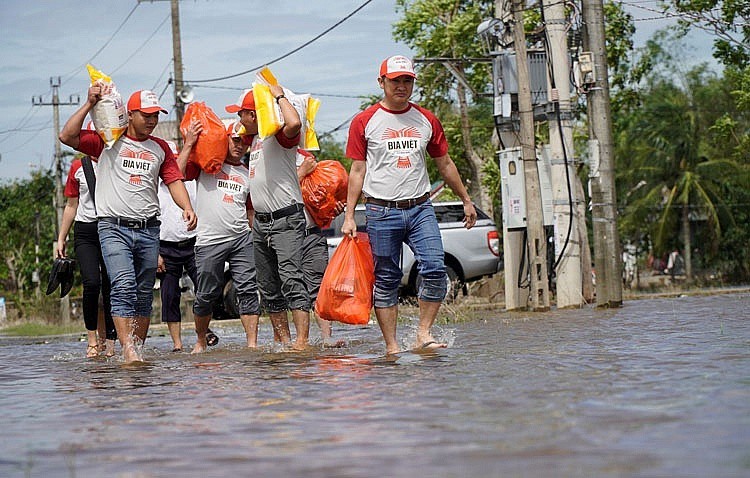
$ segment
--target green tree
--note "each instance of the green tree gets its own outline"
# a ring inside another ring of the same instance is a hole
[[[710,143],[712,124],[727,110],[723,109],[730,97],[722,87],[722,81],[703,66],[692,68],[683,78],[683,86],[676,85],[673,79],[655,72],[642,96],[642,108],[632,110],[627,119],[618,123],[622,129],[618,136],[618,191],[621,195],[620,204],[626,208],[621,222],[623,231],[632,237],[647,224],[657,252],[665,252],[682,243],[688,279],[693,276],[692,257],[693,243],[691,225],[703,224],[701,234],[712,241],[708,244],[718,244],[724,230],[735,223],[725,196],[727,184],[734,184],[746,175],[746,168],[740,163],[718,155]],[[716,252],[716,247],[704,253]]]
[[[394,25],[394,38],[404,42],[416,52],[418,57],[451,59],[449,68],[442,62],[427,62],[418,64],[418,84],[423,104],[442,118],[451,117],[452,125],[461,135],[449,135],[461,141],[452,143],[451,154],[460,169],[470,174],[464,176],[470,194],[480,206],[491,211],[491,200],[482,186],[483,164],[486,160],[494,160],[494,154],[482,156],[486,149],[476,145],[472,130],[475,126],[470,113],[471,105],[477,101],[476,95],[470,102],[470,92],[483,92],[489,87],[491,80],[489,63],[469,61],[482,47],[475,28],[483,19],[493,16],[494,2],[486,0],[475,1],[461,0],[397,0],[396,10],[403,15]],[[491,116],[481,117],[481,124],[492,126]]]
[[[54,186],[52,173],[47,170],[33,171],[29,179],[17,180],[0,185],[0,228],[4,236],[0,244],[0,255],[2,259],[0,266],[0,278],[3,284],[3,289],[21,303],[26,299],[25,294],[36,285],[32,281],[33,273],[38,270],[40,282],[47,277],[51,264],[51,245],[55,235],[56,221],[53,205]],[[38,254],[39,265],[35,263]],[[35,248],[39,245],[38,253]]]

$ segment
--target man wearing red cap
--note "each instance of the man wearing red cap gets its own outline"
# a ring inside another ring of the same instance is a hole
[[[249,219],[253,211],[248,188],[248,170],[241,160],[250,145],[237,134],[237,123],[230,124],[227,128],[229,139],[227,155],[221,169],[213,174],[202,171],[197,164],[187,161],[191,149],[202,130],[200,122],[194,121],[189,127],[183,151],[178,158],[178,163],[187,180],[196,180],[196,210],[202,219],[198,227],[195,248],[195,262],[197,270],[197,279],[193,311],[197,340],[191,353],[204,353],[207,347],[207,336],[212,315],[212,307],[221,297],[224,285],[224,264],[228,261],[231,275],[237,290],[240,318],[246,333],[248,347],[256,347],[260,306],[258,298],[253,240]]]
[[[428,155],[432,157],[442,177],[464,204],[466,229],[473,227],[477,217],[475,208],[448,153],[448,146],[441,123],[431,112],[409,101],[416,77],[411,60],[403,56],[392,56],[382,62],[378,82],[384,93],[383,100],[358,114],[351,123],[345,155],[353,160],[350,172],[346,212],[342,233],[352,236],[356,235],[355,208],[361,194],[365,196],[367,225],[375,266],[374,306],[388,354],[401,352],[396,333],[398,310],[398,289],[402,276],[400,258],[403,242],[411,248],[417,260],[419,274],[422,279],[418,291],[420,314],[414,350],[429,350],[447,347],[432,336],[431,329],[447,290],[443,248],[437,220],[429,198],[430,184],[426,164]]]
[[[257,268],[258,286],[266,309],[269,313],[276,337],[284,344],[291,344],[291,337],[286,310],[291,309],[297,336],[292,346],[299,351],[308,345],[310,299],[305,284],[302,269],[302,251],[305,229],[304,207],[296,167],[296,152],[300,137],[301,121],[297,112],[285,96],[281,85],[271,85],[270,90],[280,108],[285,124],[274,136],[259,138],[253,90],[245,90],[236,104],[226,106],[227,112],[237,113],[251,141],[248,171],[250,192],[255,210],[253,226],[253,241]]]
[[[159,245],[160,208],[157,194],[159,177],[166,183],[175,202],[183,211],[183,217],[189,230],[196,228],[197,220],[182,180],[182,176],[171,149],[165,141],[151,135],[158,122],[159,112],[167,112],[159,105],[157,96],[152,92],[145,90],[135,92],[128,101],[128,126],[126,132],[109,149],[95,131],[81,130],[85,117],[101,98],[104,88],[96,84],[88,89],[87,101],[68,120],[58,136],[61,142],[85,154],[98,157],[97,186],[95,194],[99,235],[104,260],[111,283],[111,305],[114,322],[126,362],[142,361],[141,349],[149,329]]]

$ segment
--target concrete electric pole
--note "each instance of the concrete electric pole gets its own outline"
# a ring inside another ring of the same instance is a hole
[[[527,244],[530,279],[530,297],[532,311],[546,311],[550,308],[547,262],[547,247],[543,221],[541,193],[534,135],[534,118],[532,104],[528,61],[523,17],[524,5],[523,0],[512,0],[513,21],[513,33],[516,55],[518,86],[518,107],[520,123],[520,130],[519,134],[522,152],[526,190],[527,232]]]
[[[60,102],[59,97],[59,89],[61,82],[60,77],[50,77],[50,83],[53,93],[51,102],[44,102],[42,96],[31,97],[33,106],[53,106],[54,135],[55,155],[55,166],[54,170],[55,178],[55,188],[54,205],[56,213],[57,225],[55,232],[55,239],[58,235],[61,227],[64,206],[63,189],[63,168],[62,159],[63,157],[61,147],[58,137],[60,128],[59,111],[59,106],[74,106],[79,104],[80,98],[76,95],[71,95],[68,102]],[[70,306],[69,297],[65,296],[61,301],[61,319],[63,323],[70,323]]]
[[[179,132],[179,128],[184,115],[185,105],[183,101],[183,91],[185,87],[183,80],[183,69],[181,47],[181,40],[179,10],[179,0],[171,0],[171,6],[172,33],[173,47],[174,71],[174,91],[177,133],[175,137],[178,145],[178,149],[182,150],[182,136]]]
[[[565,11],[564,4],[556,0],[543,0],[543,9],[547,40],[547,54],[552,66],[552,75],[548,74],[548,100],[555,105],[555,111],[549,121],[550,162],[555,226],[554,238],[556,263],[556,303],[559,308],[580,307],[584,303],[582,289],[581,237],[577,215],[578,191],[576,184],[578,180],[574,163],[574,154],[570,88],[568,50]]]
[[[590,140],[589,149],[592,160],[590,177],[591,189],[595,265],[597,274],[596,287],[596,302],[598,307],[618,307],[622,306],[621,252],[617,227],[613,148],[607,62],[605,45],[604,17],[602,0],[582,0],[582,14],[585,26],[584,42],[593,56],[594,84],[588,93],[588,109]]]

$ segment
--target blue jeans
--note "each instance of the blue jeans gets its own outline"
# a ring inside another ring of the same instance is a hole
[[[133,229],[102,221],[98,222],[98,230],[102,253],[111,285],[111,304],[113,316],[125,318],[143,317],[150,318],[152,310],[153,290],[159,250],[159,226],[141,229]]]
[[[395,306],[398,302],[398,290],[403,274],[401,268],[401,259],[402,243],[407,244],[413,252],[416,260],[418,273],[423,278],[418,293],[418,299],[429,302],[442,302],[447,292],[447,286],[443,247],[438,224],[431,201],[407,209],[390,208],[373,204],[366,204],[367,231],[369,236],[375,267],[374,307],[381,308]]]

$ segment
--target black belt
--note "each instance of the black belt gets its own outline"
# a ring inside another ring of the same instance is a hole
[[[424,203],[429,200],[429,193],[425,193],[425,194],[417,198],[403,200],[393,201],[384,200],[370,197],[366,198],[366,203],[368,203],[390,208],[403,209],[407,209]]]
[[[155,227],[161,224],[156,215],[147,219],[137,219],[117,217],[101,217],[97,220],[101,221],[119,225],[119,226],[136,229],[141,229],[149,227]]]
[[[261,222],[268,222],[286,217],[299,212],[304,209],[304,205],[300,203],[296,203],[269,213],[257,212],[255,213],[255,217]]]
[[[196,241],[196,237],[192,237],[181,241],[172,241],[160,240],[160,245],[163,246],[172,247],[180,249],[184,248],[193,247]]]
[[[306,237],[312,234],[319,234],[322,232],[320,227],[315,226],[313,227],[307,228],[305,231],[305,237]]]

